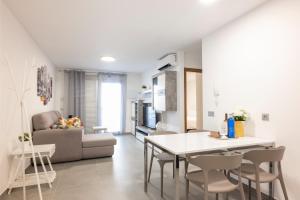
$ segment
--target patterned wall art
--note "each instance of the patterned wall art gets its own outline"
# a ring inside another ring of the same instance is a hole
[[[44,104],[42,105],[47,105],[50,100],[51,100],[52,96],[53,82],[53,78],[51,77],[50,76],[47,70],[47,66],[41,66],[41,67],[37,69],[37,96],[39,96],[41,101]]]

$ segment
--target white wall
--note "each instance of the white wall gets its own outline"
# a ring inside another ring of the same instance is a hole
[[[21,130],[20,109],[14,93],[8,88],[13,88],[12,80],[11,80],[8,69],[3,63],[5,56],[12,66],[17,84],[16,83],[18,90],[22,90],[23,85],[22,82],[24,73],[29,69],[25,67],[26,60],[30,65],[33,59],[35,59],[36,66],[47,65],[52,78],[54,75],[54,68],[48,59],[44,55],[20,24],[8,9],[4,3],[0,0],[0,112],[1,110],[0,120],[0,195],[7,188],[9,173],[11,166],[11,158],[9,155],[13,148],[15,148],[18,143],[17,137],[21,134]],[[37,88],[37,81],[36,77],[37,69],[33,69],[27,86],[32,89],[26,97],[25,102],[27,106],[29,114],[28,122],[29,120],[31,123],[31,117],[33,114],[54,109],[54,97],[47,106],[43,106],[36,94]]]
[[[221,123],[225,112],[231,112],[237,107],[241,107],[250,112],[251,120],[248,124],[247,134],[251,134],[260,137],[268,137],[275,138],[277,145],[285,145],[287,149],[283,164],[284,176],[287,186],[290,199],[299,199],[300,193],[299,154],[300,152],[299,147],[300,135],[299,131],[300,95],[300,59],[299,55],[300,49],[300,1],[296,0],[274,0],[269,2],[245,16],[226,26],[203,39],[203,73],[204,95],[204,129],[217,129]],[[261,120],[261,113],[270,113],[270,122],[265,122]],[[207,117],[207,111],[216,111],[216,118],[211,118]],[[215,88],[220,94],[217,105],[213,94]],[[281,191],[280,187],[276,187],[277,197],[281,197]]]
[[[188,68],[192,68],[201,69],[202,67],[202,41],[198,41],[200,42],[196,42],[192,45],[185,49],[184,50],[184,66]]]

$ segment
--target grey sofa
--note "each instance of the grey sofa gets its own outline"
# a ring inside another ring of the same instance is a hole
[[[56,151],[51,160],[54,163],[62,162],[73,161],[84,159],[103,157],[112,156],[114,153],[114,145],[116,145],[116,140],[113,135],[109,133],[93,134],[84,134],[83,128],[56,129],[51,129],[51,126],[56,123],[61,115],[58,111],[49,111],[51,112],[46,112],[35,115],[32,117],[33,131],[33,143],[37,145],[38,144],[56,144]]]

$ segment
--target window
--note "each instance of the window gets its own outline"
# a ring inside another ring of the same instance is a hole
[[[100,99],[101,105],[101,126],[106,127],[109,133],[110,132],[121,132],[122,109],[122,87],[121,83],[116,83],[105,82],[101,83],[101,96],[100,94],[101,101]]]

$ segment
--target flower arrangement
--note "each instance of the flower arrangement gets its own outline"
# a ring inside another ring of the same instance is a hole
[[[246,121],[249,117],[248,113],[245,111],[245,110],[241,109],[236,112],[235,111],[233,115],[234,117],[235,121]]]
[[[24,142],[26,142],[30,140],[30,138],[29,133],[23,133],[23,135],[20,135],[18,138],[21,143],[24,139]]]
[[[75,117],[68,119],[66,122],[67,129],[68,128],[80,128],[82,125],[82,123],[79,117]]]

